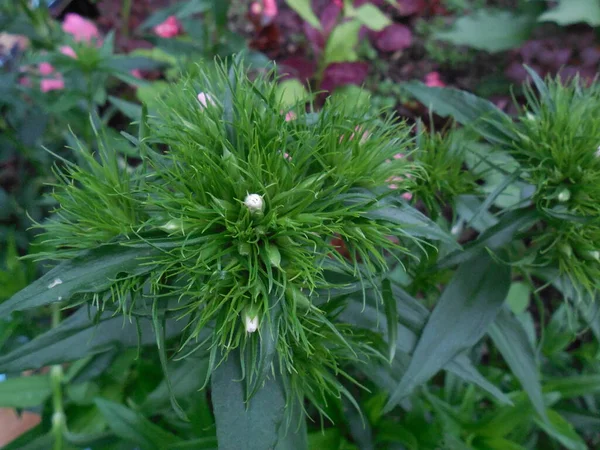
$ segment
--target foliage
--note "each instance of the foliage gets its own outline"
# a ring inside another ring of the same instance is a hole
[[[217,0],[186,0],[154,12],[146,2],[124,2],[115,10],[104,0],[96,24],[116,31],[103,35],[94,22],[81,20],[93,37],[84,39],[50,16],[54,12],[22,2],[2,2],[0,22],[8,32],[27,34],[29,42],[1,60],[0,247],[0,375],[0,406],[36,413],[42,421],[5,449],[318,449],[579,449],[599,447],[599,405],[598,216],[598,85],[591,81],[598,56],[585,24],[569,29],[569,38],[536,39],[506,57],[513,58],[505,76],[532,84],[514,87],[514,108],[460,90],[397,82],[431,71],[432,39],[451,14],[460,17],[451,37],[493,51],[515,38],[499,32],[489,47],[491,34],[509,14],[490,10],[488,1],[389,1],[289,2],[295,13],[281,3],[260,0],[249,5]],[[594,14],[582,0],[574,4],[519,1],[502,28],[520,25],[524,36],[537,20],[549,18],[558,23],[593,22]],[[478,72],[455,64],[454,69],[424,76],[430,86],[471,85]],[[435,49],[441,61],[471,58],[476,52],[447,43]],[[409,121],[400,120],[379,107],[397,108]],[[562,79],[536,76],[555,73],[564,64]],[[487,33],[475,31],[483,17]],[[576,66],[585,68],[579,79],[573,76]],[[277,71],[265,70],[277,58]]]

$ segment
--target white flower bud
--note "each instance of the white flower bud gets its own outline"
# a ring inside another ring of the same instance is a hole
[[[569,190],[565,188],[559,193],[558,197],[558,201],[563,203],[569,201],[570,197],[571,199],[571,194]]]
[[[262,196],[258,194],[248,194],[244,201],[245,206],[249,209],[251,213],[262,212],[264,208],[264,204]]]
[[[209,104],[214,106],[215,102],[211,95],[207,93],[201,92],[197,95],[197,98],[201,105],[201,109],[202,109],[206,108]]]
[[[256,332],[259,326],[259,321],[257,313],[253,313],[249,310],[246,310],[243,314],[244,327],[247,333],[252,333]]]
[[[600,261],[600,251],[594,250],[589,250],[591,251],[587,251],[586,255],[588,258],[589,259],[593,260]]]
[[[596,156],[594,157],[600,158],[600,146],[598,146],[594,154]]]

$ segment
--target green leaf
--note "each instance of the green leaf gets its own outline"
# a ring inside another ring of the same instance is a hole
[[[47,365],[72,361],[79,359],[85,356],[107,352],[116,348],[120,349],[142,345],[151,345],[156,343],[151,321],[145,318],[139,318],[136,324],[130,323],[122,317],[115,317],[112,312],[107,311],[94,319],[97,312],[94,308],[82,307],[64,321],[60,325],[24,344],[7,354],[0,356],[0,372],[18,372],[29,369],[37,369]],[[186,325],[185,321],[172,319],[167,322],[167,336],[172,337],[181,333]]]
[[[101,292],[109,287],[118,274],[139,275],[152,270],[153,266],[140,264],[140,260],[157,254],[158,250],[150,246],[140,247],[127,247],[117,244],[109,244],[84,252],[78,256],[62,263],[0,305],[0,317],[6,316],[14,311],[19,311],[68,300],[72,295],[80,293]]]
[[[108,96],[109,101],[123,114],[127,117],[132,120],[140,120],[142,108],[139,104],[132,102],[126,101],[117,97],[112,96]]]
[[[101,398],[97,398],[95,402],[107,423],[109,427],[115,434],[123,439],[139,445],[144,449],[151,450],[163,450],[169,448],[170,445],[180,442],[180,438],[154,424],[148,420],[139,413],[131,410],[123,405]]]
[[[525,283],[521,282],[516,282],[511,284],[508,294],[507,299],[507,304],[508,306],[514,314],[520,314],[526,311],[529,305],[531,293],[531,289],[529,285]]]
[[[356,20],[352,20],[340,24],[334,28],[329,37],[326,44],[324,54],[324,62],[325,66],[336,62],[351,62],[359,60],[355,49],[358,43],[358,35],[361,25],[360,21]]]
[[[564,26],[579,23],[586,23],[593,27],[600,25],[600,3],[596,0],[559,0],[558,4],[556,7],[545,12],[539,16],[538,21],[551,21]]]
[[[512,242],[514,236],[518,231],[532,226],[539,218],[537,211],[526,208],[523,208],[518,210],[512,211],[504,215],[497,224],[489,228],[474,241],[465,247],[463,251],[457,251],[452,253],[440,261],[437,267],[440,269],[448,268],[472,259],[484,249],[497,250]]]
[[[546,410],[541,387],[538,371],[536,353],[521,323],[512,314],[504,309],[498,316],[489,331],[489,335],[506,362],[515,376],[520,382],[523,388],[527,394],[534,408],[541,417],[545,419]]]
[[[588,395],[595,395],[600,393],[600,375],[579,375],[548,380],[544,383],[543,390],[545,392],[558,392],[561,394],[561,398],[570,398]]]
[[[393,361],[395,355],[398,329],[398,315],[396,305],[396,301],[393,297],[390,281],[387,279],[382,280],[382,295],[384,303],[387,328],[387,338],[389,349],[389,360]]]
[[[378,8],[374,4],[367,3],[354,10],[353,15],[364,25],[368,28],[375,31],[381,31],[393,22]]]
[[[548,418],[548,421],[543,421],[537,418],[535,418],[536,423],[550,436],[562,444],[566,449],[573,450],[586,450],[589,448],[587,445],[574,429],[572,425],[563,418],[560,414],[555,411],[548,409],[546,414]]]
[[[372,210],[365,214],[366,218],[374,220],[383,220],[394,224],[399,225],[398,232],[412,236],[442,241],[450,245],[455,248],[460,248],[459,244],[455,241],[454,237],[440,228],[437,224],[416,209],[409,205],[402,202],[395,202],[392,206],[388,206]]]
[[[280,82],[277,87],[277,95],[281,100],[282,106],[287,108],[292,107],[303,101],[307,100],[309,96],[303,84],[300,80],[292,78]]]
[[[418,301],[396,286],[392,286],[394,296],[397,304],[396,309],[399,313],[396,335],[396,353],[394,361],[390,370],[392,374],[384,374],[380,372],[374,377],[374,368],[371,364],[364,373],[385,390],[390,391],[397,386],[395,376],[401,374],[394,368],[400,366],[407,366],[401,360],[407,359],[409,353],[413,352],[417,342],[417,333],[420,333],[429,315],[429,311]],[[460,354],[442,368],[456,375],[466,381],[479,387],[487,392],[503,404],[512,405],[511,400],[493,384],[483,377],[477,370],[465,354]],[[387,318],[372,304],[363,305],[362,297],[353,302],[350,302],[340,316],[341,320],[364,328],[376,330],[387,326]]]
[[[271,304],[269,309],[270,316],[262,327],[258,336],[258,354],[254,359],[249,351],[245,359],[247,366],[245,372],[248,376],[246,389],[247,395],[246,401],[256,393],[267,379],[268,375],[272,372],[274,359],[277,353],[277,344],[279,336],[279,321],[281,314],[281,303],[273,295],[270,300]]]
[[[175,398],[179,400],[183,400],[188,399],[202,388],[203,381],[206,377],[208,368],[208,362],[206,358],[200,358],[190,355],[180,362],[171,366],[169,371],[170,380]],[[149,393],[140,407],[141,412],[147,415],[154,413],[158,410],[167,408],[171,408],[170,403],[171,395],[168,387],[167,382],[164,378],[159,385],[150,393]]]
[[[279,439],[280,428],[285,425],[284,417],[286,404],[286,400],[281,380],[268,379],[262,388],[257,391],[251,398],[248,403],[244,401],[246,397],[238,352],[233,352],[212,372],[211,387],[213,407],[217,429],[217,436],[220,450],[269,450],[275,448]],[[292,425],[288,432],[292,433],[295,429]]]
[[[438,32],[433,34],[434,39],[445,41],[457,45],[465,46],[494,53],[518,47],[529,38],[535,24],[535,17],[531,15],[489,8],[480,8],[470,15],[459,18],[454,23],[452,29]]]
[[[388,412],[417,387],[428,380],[461,352],[471,347],[479,341],[496,317],[506,297],[510,283],[510,268],[498,263],[484,252],[470,261],[460,266],[450,283],[446,287],[424,328],[408,367],[396,389],[392,392],[385,408]]]
[[[516,138],[510,128],[512,121],[509,116],[496,107],[493,103],[468,92],[452,88],[429,87],[422,83],[413,81],[403,85],[403,88],[424,105],[437,114],[443,117],[450,116],[458,122],[466,126],[470,126],[487,139],[495,143],[510,144]]]
[[[32,376],[24,376],[16,378],[10,378],[4,381],[0,381],[0,407],[13,408],[29,408],[40,405],[51,395],[51,387],[50,380],[48,375],[34,375]]]
[[[158,301],[155,297],[153,304],[152,311],[152,321],[156,339],[157,348],[165,382],[172,406],[178,417],[185,421],[188,421],[187,416],[179,404],[175,396],[168,370],[166,351],[166,320],[164,315],[159,316],[158,309]]]
[[[301,18],[307,22],[313,27],[321,31],[321,24],[319,20],[313,11],[310,0],[286,0],[286,2],[290,8],[292,8]]]

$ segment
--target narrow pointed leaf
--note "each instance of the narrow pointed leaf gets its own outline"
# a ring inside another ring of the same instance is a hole
[[[51,385],[48,375],[34,375],[26,377],[10,378],[4,381],[0,382],[0,407],[5,408],[31,408],[42,404],[51,395]]]
[[[116,276],[121,273],[134,274],[141,274],[151,270],[153,266],[140,264],[140,260],[156,254],[157,250],[149,246],[139,247],[127,247],[116,244],[109,244],[84,252],[79,256],[62,263],[0,305],[0,317],[4,317],[14,311],[19,311],[68,300],[73,294],[91,292],[99,292],[109,287]]]
[[[483,249],[497,250],[512,242],[513,238],[516,233],[533,225],[538,219],[537,211],[524,208],[510,212],[504,215],[497,224],[489,228],[474,241],[467,246],[461,251],[457,251],[452,253],[440,261],[437,267],[441,270],[467,261],[479,254]]]
[[[509,143],[513,137],[507,124],[511,123],[511,119],[491,102],[468,92],[450,88],[429,87],[420,82],[408,82],[402,87],[423,104],[442,117],[450,116],[460,123],[472,127],[488,140],[499,143]]]
[[[418,386],[424,383],[460,353],[476,344],[485,333],[498,314],[505,299],[510,283],[510,268],[495,261],[487,253],[482,253],[469,262],[462,265],[444,291],[438,303],[430,316],[418,342],[407,370],[396,389],[392,392],[385,409],[389,411]]]
[[[97,309],[82,307],[65,320],[57,327],[41,335],[19,347],[7,354],[0,356],[0,372],[18,372],[29,369],[36,369],[49,365],[73,361],[91,355],[103,353],[117,349],[136,347],[140,345],[152,345],[156,343],[151,320],[143,318],[138,319],[139,330],[126,319],[120,316],[115,316],[110,312],[105,312],[95,319]],[[166,334],[169,338],[180,334],[186,325],[185,321],[177,320],[168,320],[166,328]]]
[[[490,327],[489,335],[497,348],[500,352],[513,373],[520,382],[523,388],[527,394],[535,410],[542,418],[546,418],[546,412],[537,365],[537,360],[535,350],[532,345],[522,324],[507,310],[503,310],[497,317],[492,327]]]
[[[389,360],[393,361],[395,355],[398,329],[398,317],[395,298],[394,300],[390,282],[390,281],[386,279],[382,281],[382,294],[384,305],[387,327],[387,334],[389,349]]]
[[[130,409],[123,405],[101,398],[97,398],[95,402],[102,415],[106,421],[110,429],[118,436],[127,441],[137,444],[142,448],[149,450],[161,450],[169,448],[170,445],[178,443],[181,439],[165,430],[154,424],[137,412]]]

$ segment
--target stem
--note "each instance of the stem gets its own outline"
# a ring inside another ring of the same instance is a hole
[[[132,0],[123,0],[122,11],[121,18],[122,16],[122,23],[121,34],[124,38],[129,36],[129,20],[131,12],[132,4]]]
[[[61,365],[55,365],[51,367],[50,373],[50,377],[52,389],[53,408],[52,423],[52,433],[54,436],[54,441],[53,450],[63,450],[64,446],[64,435],[66,420],[64,412],[62,392],[63,370]],[[56,303],[52,305],[52,328],[56,328],[59,324],[61,319],[61,314],[60,305]]]

